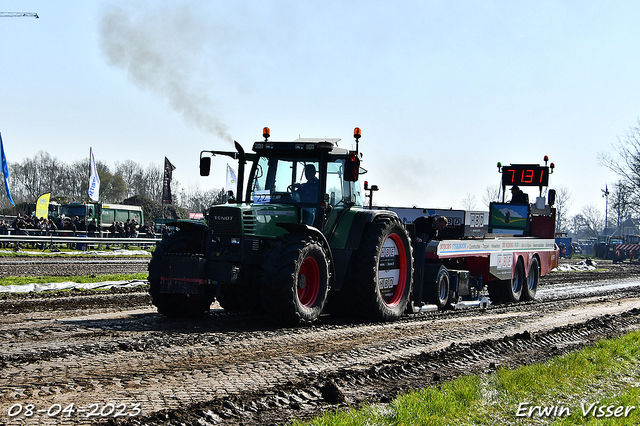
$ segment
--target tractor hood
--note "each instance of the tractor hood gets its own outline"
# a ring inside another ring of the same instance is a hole
[[[293,205],[281,204],[277,205],[261,204],[241,204],[237,205],[226,205],[214,206],[210,208],[209,213],[208,223],[210,227],[216,235],[247,236],[254,236],[271,238],[283,235],[287,232],[276,224],[285,222],[292,223],[299,223],[299,207]]]

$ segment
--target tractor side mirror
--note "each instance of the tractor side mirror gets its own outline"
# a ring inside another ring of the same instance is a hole
[[[555,189],[549,189],[548,194],[548,202],[549,206],[553,206],[555,203],[556,197],[556,193]]]
[[[353,182],[358,181],[358,177],[360,165],[360,160],[355,152],[352,152],[349,157],[345,163],[344,181]]]
[[[199,165],[200,171],[200,175],[203,176],[209,176],[210,172],[211,162],[211,157],[201,157],[200,160],[200,167]]]

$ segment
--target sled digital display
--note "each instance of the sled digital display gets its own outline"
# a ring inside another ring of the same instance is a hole
[[[511,165],[511,166],[502,166],[502,185],[505,186],[517,185],[522,186],[548,186],[549,176],[549,167],[545,166],[531,165]]]

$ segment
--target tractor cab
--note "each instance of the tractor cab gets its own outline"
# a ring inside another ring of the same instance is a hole
[[[251,169],[245,202],[257,206],[294,206],[298,218],[297,222],[321,229],[334,220],[341,210],[354,206],[362,206],[363,202],[357,180],[360,162],[358,153],[337,146],[340,139],[314,138],[301,138],[291,142],[281,142],[269,141],[269,130],[265,128],[265,141],[253,143],[253,151],[257,153]]]
[[[230,205],[211,207],[209,214],[209,226],[217,233],[252,235],[257,237],[274,238],[292,230],[283,228],[282,224],[294,224],[311,226],[325,234],[331,233],[343,213],[354,207],[363,207],[363,200],[358,182],[358,175],[367,172],[360,168],[361,153],[337,146],[340,138],[302,138],[292,141],[270,141],[270,130],[266,126],[263,131],[264,140],[253,143],[253,153],[246,153],[236,141],[236,152],[214,151],[202,151],[200,162],[200,175],[208,176],[212,158],[206,154],[228,156],[238,160],[237,190],[229,194]],[[250,170],[245,193],[244,170],[248,162]],[[357,145],[361,130],[357,127],[354,133]]]

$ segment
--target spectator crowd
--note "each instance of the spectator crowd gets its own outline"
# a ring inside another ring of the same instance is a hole
[[[72,236],[83,235],[90,237],[107,237],[136,238],[141,234],[147,237],[155,237],[155,227],[153,222],[146,222],[140,226],[135,219],[127,219],[125,222],[121,221],[114,221],[109,228],[101,230],[95,219],[91,219],[88,223],[84,219],[77,216],[71,217],[66,217],[62,215],[55,220],[51,218],[40,218],[31,214],[24,216],[18,214],[14,220],[10,223],[0,218],[0,235],[68,235]]]

